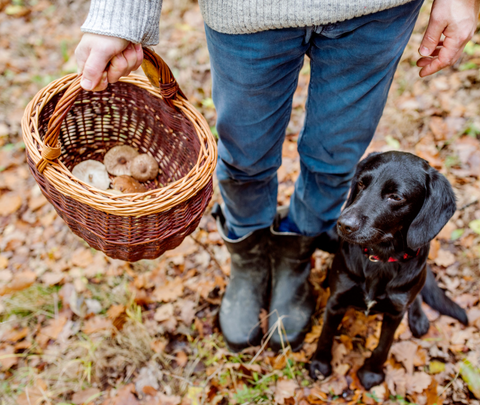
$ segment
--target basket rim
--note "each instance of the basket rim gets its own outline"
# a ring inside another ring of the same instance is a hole
[[[163,187],[143,193],[127,194],[118,195],[111,192],[98,189],[75,178],[60,159],[47,165],[42,175],[62,194],[103,212],[115,215],[140,217],[165,211],[187,200],[204,188],[213,175],[217,160],[217,147],[215,139],[204,117],[184,98],[180,96],[173,103],[191,123],[200,142],[200,149],[195,166],[182,178]],[[27,153],[35,165],[41,160],[41,150],[45,145],[41,138],[38,130],[40,113],[48,102],[56,95],[67,88],[79,75],[71,74],[54,81],[39,91],[26,107],[22,120],[22,133]],[[147,91],[156,98],[163,99],[158,90],[152,86],[146,77],[135,74],[123,77],[119,81],[137,86]]]

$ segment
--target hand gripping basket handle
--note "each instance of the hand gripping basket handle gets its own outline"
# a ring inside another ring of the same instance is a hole
[[[44,146],[41,151],[41,157],[36,166],[39,172],[42,173],[48,164],[58,158],[61,154],[61,148],[58,141],[62,123],[76,99],[82,88],[80,84],[81,80],[80,74],[69,86],[62,97],[58,102],[52,115],[49,121],[47,131],[44,137]],[[171,108],[175,108],[173,101],[179,95],[186,99],[186,98],[175,79],[170,69],[163,59],[154,52],[148,48],[143,47],[144,57],[142,64],[142,68],[150,82],[155,88],[158,88],[164,102]]]

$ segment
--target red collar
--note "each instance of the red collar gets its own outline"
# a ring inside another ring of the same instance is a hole
[[[368,256],[369,260],[373,262],[377,262],[382,261],[378,256],[371,254],[369,254],[369,250],[368,248],[364,248],[364,253]],[[406,260],[410,259],[419,255],[420,251],[420,247],[416,252],[415,256],[410,255],[407,253],[406,252],[403,256],[403,259]],[[387,261],[388,262],[398,262],[398,259],[392,258],[394,257],[389,257]]]

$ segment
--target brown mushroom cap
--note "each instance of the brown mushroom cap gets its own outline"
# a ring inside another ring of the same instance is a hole
[[[126,175],[122,175],[115,178],[112,183],[114,189],[119,191],[125,194],[134,193],[142,193],[147,191],[147,188],[131,177]]]
[[[159,173],[159,169],[157,161],[151,156],[147,154],[140,154],[132,161],[130,169],[131,169],[131,175],[137,180],[142,182],[154,179]]]
[[[130,176],[131,174],[130,169],[131,163],[136,156],[140,153],[135,149],[129,146],[125,145],[120,145],[114,147],[107,152],[104,158],[104,163],[107,171],[111,174],[116,176],[125,175]]]
[[[104,165],[100,162],[93,160],[87,160],[78,164],[73,168],[72,173],[77,179],[86,183],[101,190],[107,190],[110,184],[110,180],[108,174]]]

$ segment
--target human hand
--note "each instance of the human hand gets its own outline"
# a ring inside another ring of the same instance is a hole
[[[477,21],[479,10],[480,0],[434,0],[428,25],[418,52],[422,56],[417,62],[417,66],[421,67],[419,75],[423,77],[433,74],[446,67],[451,66],[458,60],[467,42],[472,38],[477,26]],[[443,33],[445,37],[443,41],[440,40]]]
[[[143,52],[141,44],[134,44],[127,40],[121,38],[90,33],[85,33],[82,38],[75,51],[75,55],[79,69],[83,74],[81,85],[85,90],[100,91],[105,90],[109,83],[115,83],[122,77],[139,68],[143,59]]]

